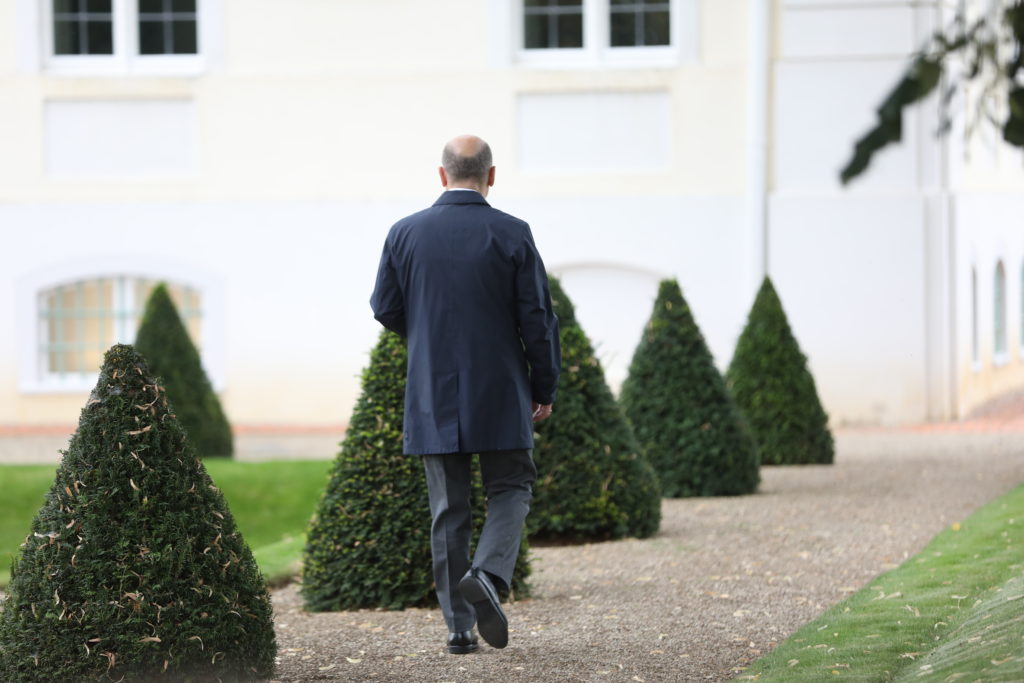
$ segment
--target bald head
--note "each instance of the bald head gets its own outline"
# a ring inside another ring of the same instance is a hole
[[[445,145],[442,156],[442,180],[446,187],[468,187],[483,191],[493,183],[493,164],[492,155],[489,145],[479,137],[468,135],[463,135],[454,138]]]

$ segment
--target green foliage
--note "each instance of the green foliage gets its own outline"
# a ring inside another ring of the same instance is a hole
[[[953,525],[934,538],[922,552],[891,572],[884,574],[801,629],[746,671],[742,679],[809,683],[834,678],[859,681],[1024,681],[1024,658],[1020,644],[1024,641],[1024,623],[1020,602],[1024,583],[1021,561],[1024,538],[1024,485],[978,510],[962,523]]]
[[[167,396],[181,425],[188,435],[190,444],[201,457],[230,456],[234,450],[230,426],[209,380],[202,367],[199,353],[190,339],[165,285],[161,283],[152,292],[147,303],[137,335],[135,347],[143,356],[166,390]]]
[[[667,279],[661,283],[653,312],[633,357],[628,377],[621,390],[620,401],[645,454],[659,475],[663,495],[667,497],[734,495],[752,493],[759,483],[759,457],[755,443],[730,394],[676,281]]]
[[[404,341],[397,334],[383,331],[362,377],[362,393],[354,410],[342,448],[330,471],[329,483],[308,532],[301,589],[308,610],[325,611],[375,607],[394,609],[435,603],[430,546],[430,517],[426,481],[421,457],[402,453],[402,440],[407,354]],[[521,547],[512,586],[515,596],[523,597],[529,592],[525,581],[530,571],[525,540]],[[478,467],[474,525],[477,536],[485,514]]]
[[[527,527],[532,537],[575,540],[616,538],[629,535],[646,538],[656,532],[660,524],[660,491],[654,470],[643,456],[632,432],[609,389],[591,344],[575,319],[572,305],[556,278],[549,279],[554,308],[559,318],[562,362],[556,402],[551,417],[536,425],[537,436],[534,455],[539,474]]]
[[[762,464],[832,464],[834,457],[833,439],[828,427],[828,418],[821,405],[813,378],[808,369],[806,359],[793,335],[779,299],[770,280],[765,277],[739,340],[726,377],[736,402],[752,429],[755,439],[760,447]]]
[[[163,388],[156,383],[141,356],[129,346],[117,345],[107,352],[97,385],[82,412],[80,422],[12,570],[9,595],[0,614],[0,680],[26,682],[121,680],[247,681],[272,675],[276,651],[270,600],[264,582],[223,498],[192,450],[169,407]]]
[[[978,98],[979,108],[987,106],[991,100],[1005,98],[1006,118],[998,123],[1007,142],[1018,147],[1024,146],[1024,85],[1019,81],[1024,62],[1024,1],[1015,0],[998,15],[987,15],[968,26],[964,15],[958,15],[950,31],[935,33],[929,44],[915,56],[909,68],[878,108],[876,125],[856,142],[853,156],[839,174],[844,185],[865,171],[873,155],[888,145],[901,140],[903,110],[922,100],[935,91],[944,78],[950,78],[953,65],[963,64],[959,82],[955,80],[943,96],[947,106],[959,86],[965,90],[967,82],[982,81],[982,97]],[[990,112],[978,112],[978,117],[995,118]],[[942,130],[949,130],[947,121]]]

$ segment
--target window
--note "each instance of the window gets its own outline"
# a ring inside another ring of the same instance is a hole
[[[44,0],[42,16],[46,65],[50,70],[71,73],[101,74],[132,72],[171,71],[175,73],[196,71],[201,66],[203,14],[207,6],[219,0]]]
[[[524,11],[524,29],[525,47],[529,49],[540,48],[583,48],[583,0],[525,0]]]
[[[113,23],[112,0],[53,0],[53,35],[54,55],[113,55]]]
[[[997,263],[995,272],[993,297],[994,309],[993,327],[994,335],[994,353],[996,360],[1004,360],[1007,352],[1006,300],[1006,285],[1005,271],[1001,261]]]
[[[113,343],[133,343],[146,301],[157,281],[148,279],[124,277],[104,277],[62,284],[40,292],[38,305],[39,329],[38,367],[41,377],[59,383],[94,377],[101,365],[104,353]],[[197,290],[181,284],[168,283],[168,288],[191,338],[198,346],[201,320],[200,296]]]
[[[670,3],[666,0],[661,1],[641,0],[611,0],[610,13],[610,45],[614,47],[670,45]]]
[[[197,27],[196,0],[139,0],[139,53],[144,55],[161,54],[195,54],[197,50]]]
[[[675,64],[681,58],[696,59],[696,42],[698,22],[697,0],[510,0],[518,15],[515,20],[520,29],[515,41],[517,48],[517,61],[529,64],[588,64],[603,65],[608,63]]]

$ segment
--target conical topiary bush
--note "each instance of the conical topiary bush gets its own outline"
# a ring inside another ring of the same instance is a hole
[[[231,429],[215,392],[202,366],[199,354],[191,340],[165,285],[161,283],[154,288],[148,299],[136,338],[135,347],[147,360],[152,371],[166,390],[168,398],[175,410],[178,420],[188,435],[190,443],[200,457],[232,456],[233,444]]]
[[[538,474],[528,525],[532,537],[573,540],[616,538],[628,535],[646,537],[656,532],[660,523],[660,492],[654,471],[642,455],[634,436],[612,395],[592,346],[576,320],[572,305],[555,277],[549,279],[552,302],[559,319],[562,362],[556,402],[551,417],[536,425],[537,438],[534,453]]]
[[[620,394],[620,401],[646,456],[658,474],[665,497],[738,495],[754,492],[759,482],[759,458],[756,446],[730,394],[676,281],[662,281],[652,314],[633,357],[628,375]]]
[[[405,343],[397,334],[383,331],[362,377],[362,393],[355,407],[340,452],[330,472],[326,491],[311,523],[305,548],[302,593],[308,610],[323,611],[376,607],[395,609],[435,603],[430,546],[430,516],[425,475],[420,456],[402,454],[402,440],[407,358]],[[528,593],[526,578],[530,573],[526,543],[522,544],[512,584],[512,593],[522,598]],[[474,524],[478,536],[485,512],[478,470]]]
[[[273,673],[276,649],[269,595],[251,553],[237,529],[223,497],[192,450],[167,401],[141,356],[129,346],[117,345],[108,351],[98,381],[81,415],[80,422],[12,570],[9,593],[0,616],[0,681],[10,682],[187,680],[192,681],[247,681],[269,677]]]
[[[766,277],[757,295],[726,376],[728,384],[739,407],[746,417],[760,448],[762,464],[831,464],[834,458],[833,439],[828,427],[828,419],[819,399],[814,380],[807,367],[807,360],[798,345],[770,279]]]

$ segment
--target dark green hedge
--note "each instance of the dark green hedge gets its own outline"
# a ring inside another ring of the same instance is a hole
[[[398,335],[385,331],[371,354],[370,363],[362,375],[362,393],[353,412],[341,450],[330,472],[327,488],[310,527],[305,548],[302,593],[308,610],[319,611],[380,607],[394,609],[435,603],[430,546],[430,516],[426,483],[421,457],[401,453],[407,356],[404,342]],[[526,597],[529,571],[528,548],[524,538],[511,589],[517,597]],[[477,536],[483,523],[485,505],[477,469],[474,529]]]
[[[7,682],[196,680],[245,681],[272,676],[276,652],[270,599],[263,580],[223,498],[187,442],[186,435],[170,411],[163,388],[157,384],[142,357],[129,346],[119,344],[108,351],[97,384],[81,414],[80,421],[13,568],[9,591],[0,616],[0,680]]]
[[[762,463],[767,464],[831,464],[834,458],[833,439],[828,427],[828,418],[821,404],[813,378],[807,367],[807,360],[793,335],[779,299],[770,280],[766,277],[757,295],[726,376],[728,384],[739,407],[746,417],[760,446]]]
[[[551,417],[535,426],[537,435],[534,457],[538,470],[538,479],[528,524],[531,537],[558,540],[596,540],[629,536],[647,537],[656,532],[660,524],[660,491],[654,471],[643,456],[632,432],[608,387],[592,346],[576,320],[573,307],[557,279],[552,277],[550,281],[552,301],[559,319],[562,362],[557,396]]]
[[[754,492],[759,482],[759,457],[756,445],[732,398],[676,281],[667,279],[661,283],[652,314],[633,357],[628,376],[621,389],[620,400],[645,454],[659,475],[663,494],[667,497],[735,495]]]
[[[152,292],[147,302],[136,338],[135,348],[147,361],[151,370],[166,389],[168,399],[181,425],[188,435],[189,441],[200,457],[230,457],[234,451],[231,429],[220,403],[202,366],[200,357],[172,301],[166,286],[162,282]]]

